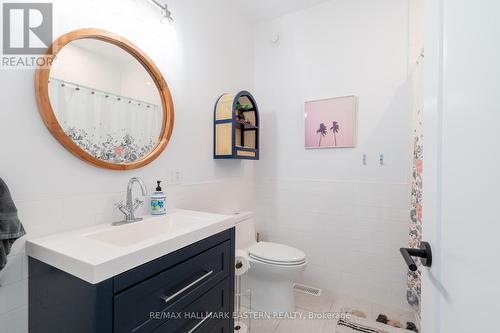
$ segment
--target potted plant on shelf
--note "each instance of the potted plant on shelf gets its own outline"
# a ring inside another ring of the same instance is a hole
[[[252,125],[249,119],[248,121],[245,116],[245,112],[251,110],[252,108],[252,106],[248,104],[244,105],[243,105],[238,101],[236,105],[236,120],[247,124]]]

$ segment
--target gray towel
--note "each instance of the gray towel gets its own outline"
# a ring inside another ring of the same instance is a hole
[[[21,223],[18,218],[17,209],[11,197],[10,192],[5,182],[0,177],[0,271],[4,268],[7,262],[7,256],[10,252],[12,245],[15,241],[17,239],[25,235],[26,233]]]

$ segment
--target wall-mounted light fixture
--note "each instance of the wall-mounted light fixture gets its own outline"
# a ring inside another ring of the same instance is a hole
[[[156,0],[147,0],[153,5],[161,10],[162,14],[169,22],[174,22],[171,11],[168,9],[168,5],[166,3],[162,4],[160,1]]]

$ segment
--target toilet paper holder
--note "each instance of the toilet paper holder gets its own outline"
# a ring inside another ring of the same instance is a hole
[[[419,249],[413,248],[400,248],[400,251],[410,271],[417,271],[417,265],[412,257],[416,257],[420,258],[422,265],[426,267],[431,267],[432,263],[432,253],[430,244],[428,242],[422,241]]]

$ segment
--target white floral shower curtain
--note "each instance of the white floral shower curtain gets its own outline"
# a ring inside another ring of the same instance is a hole
[[[412,135],[413,143],[413,165],[411,195],[410,228],[409,233],[409,246],[412,248],[419,248],[422,237],[422,193],[423,181],[422,177],[423,173],[423,130],[422,121],[423,99],[422,63],[420,61],[415,67],[411,76],[413,99],[413,131]],[[421,286],[421,263],[417,260],[418,269],[414,272],[409,271],[408,278],[407,301],[419,314],[420,312]]]
[[[98,159],[115,163],[129,163],[144,157],[154,148],[159,138],[163,121],[163,114],[160,106],[104,92],[51,78],[49,88],[49,95],[52,106],[59,123],[67,135],[85,151]]]

